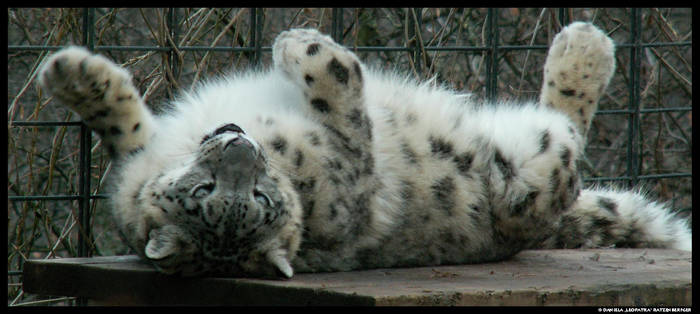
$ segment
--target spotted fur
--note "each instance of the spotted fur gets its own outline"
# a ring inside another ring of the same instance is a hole
[[[172,102],[172,110],[156,117],[147,109],[126,71],[105,58],[77,47],[63,49],[46,60],[39,75],[41,85],[84,118],[84,122],[96,131],[115,159],[112,198],[115,222],[128,246],[163,272],[187,275],[292,276],[294,272],[339,271],[380,267],[419,266],[504,260],[523,249],[616,246],[653,246],[691,250],[690,230],[684,221],[670,214],[668,209],[634,192],[583,188],[576,167],[583,154],[584,140],[599,98],[614,71],[613,42],[593,25],[577,22],[565,28],[554,40],[547,59],[540,103],[482,103],[430,81],[419,83],[396,74],[366,68],[353,53],[314,30],[298,29],[280,33],[273,46],[274,67],[268,71],[233,74],[203,85]]]

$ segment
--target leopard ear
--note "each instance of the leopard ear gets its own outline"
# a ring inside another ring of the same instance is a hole
[[[266,255],[268,261],[276,270],[279,274],[287,278],[291,278],[293,275],[293,270],[286,255],[286,250],[279,249],[268,251]]]
[[[157,229],[152,229],[149,233],[149,239],[145,248],[145,254],[148,259],[155,261],[163,261],[178,254],[180,249],[177,243],[177,234],[176,230],[171,230],[178,227],[168,225]]]

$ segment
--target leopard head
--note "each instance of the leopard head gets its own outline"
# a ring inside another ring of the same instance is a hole
[[[269,276],[291,277],[293,272],[290,262],[298,246],[298,230],[291,225],[295,223],[292,213],[298,204],[290,193],[285,193],[280,181],[270,175],[270,169],[262,147],[235,124],[226,124],[206,135],[201,141],[193,161],[182,167],[169,171],[147,183],[144,187],[151,196],[150,203],[162,211],[165,223],[150,225],[142,254],[163,273],[178,273],[182,275]]]

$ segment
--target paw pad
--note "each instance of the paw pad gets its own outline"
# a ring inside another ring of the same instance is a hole
[[[51,56],[45,61],[39,74],[39,84],[63,102],[82,114],[81,108],[83,103],[90,104],[103,101],[106,97],[111,96],[110,91],[130,80],[130,75],[107,59],[99,55],[94,55],[82,47],[68,47]],[[133,96],[128,94],[116,97],[126,99]]]

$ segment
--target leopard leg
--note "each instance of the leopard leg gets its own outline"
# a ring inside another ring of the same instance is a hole
[[[273,59],[276,68],[280,70],[295,84],[300,87],[305,96],[309,114],[313,116],[328,130],[330,143],[343,156],[348,156],[348,162],[361,165],[360,173],[371,173],[373,164],[371,153],[372,125],[366,111],[363,94],[363,85],[362,66],[356,55],[347,49],[333,42],[331,38],[312,29],[294,29],[280,34],[275,41],[273,48]]]
[[[600,99],[614,72],[615,66],[613,41],[602,31],[590,23],[574,22],[563,29],[560,33],[556,35],[549,50],[544,69],[544,79],[540,101],[541,105],[551,107],[568,115],[576,125],[580,134],[585,138],[589,129]]]
[[[111,156],[116,159],[138,152],[145,146],[153,133],[153,116],[145,105],[137,90],[131,82],[131,77],[129,73],[103,56],[94,54],[81,47],[68,47],[50,56],[43,64],[39,76],[39,84],[69,108],[80,115],[84,123],[98,133]]]

